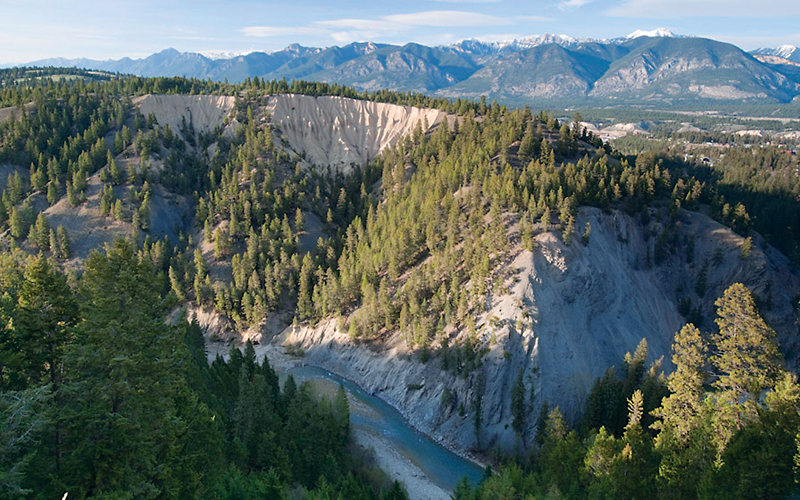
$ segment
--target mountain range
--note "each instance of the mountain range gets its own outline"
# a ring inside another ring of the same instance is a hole
[[[270,79],[299,79],[339,83],[369,91],[384,89],[419,92],[453,98],[475,98],[483,95],[513,104],[563,100],[574,102],[612,103],[639,102],[670,104],[703,100],[743,100],[765,102],[789,102],[800,97],[800,52],[793,45],[771,49],[764,48],[748,53],[733,45],[709,39],[676,35],[666,29],[637,31],[625,37],[610,39],[575,38],[562,35],[542,35],[502,42],[486,42],[470,39],[452,45],[431,47],[414,43],[397,45],[362,42],[324,48],[304,47],[296,43],[276,52],[254,52],[239,55],[191,53],[168,49],[143,58],[101,61],[86,59],[46,59],[28,63],[35,66],[77,67],[144,76],[182,76],[233,82],[255,77]]]

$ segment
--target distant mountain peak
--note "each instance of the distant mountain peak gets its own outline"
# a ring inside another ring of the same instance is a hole
[[[792,61],[796,63],[800,62],[800,50],[795,45],[782,45],[776,48],[764,47],[751,51],[751,54],[771,56],[775,56]]]
[[[795,45],[781,45],[776,50],[776,55],[789,59],[798,49]]]
[[[217,60],[230,59],[241,56],[244,56],[254,52],[253,50],[249,50],[245,51],[202,51],[198,53],[212,60]]]
[[[177,49],[170,47],[156,53],[158,55],[163,55],[165,56],[170,55],[168,56],[173,56],[181,54]]]
[[[484,54],[528,49],[546,44],[554,44],[569,48],[582,44],[592,43],[605,44],[621,44],[633,39],[641,37],[687,38],[691,36],[677,34],[666,28],[657,28],[653,30],[637,30],[624,37],[604,39],[585,37],[574,37],[563,34],[552,34],[548,33],[528,36],[511,40],[488,41],[472,38],[461,41],[451,45],[444,46],[444,48],[459,52],[484,53]]]
[[[668,29],[664,28],[657,28],[653,30],[637,30],[631,33],[624,38],[629,39],[633,39],[641,37],[667,37],[672,38],[679,37],[675,33]]]

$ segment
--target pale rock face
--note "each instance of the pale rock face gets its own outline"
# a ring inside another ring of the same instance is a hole
[[[145,117],[154,114],[160,126],[164,127],[168,124],[174,133],[179,133],[185,120],[186,126],[193,125],[196,132],[208,132],[225,125],[225,120],[235,105],[235,96],[185,95],[159,95],[149,94],[133,98],[132,102]],[[236,124],[232,123],[230,128],[231,132]]]
[[[346,174],[352,170],[353,165],[362,166],[385,149],[394,145],[399,138],[411,132],[420,123],[425,130],[425,122],[430,127],[442,121],[447,115],[440,110],[419,108],[330,96],[319,97],[291,94],[271,96],[265,109],[271,114],[272,123],[279,126],[281,136],[286,139],[290,148],[299,154],[304,153],[308,162],[321,167],[330,165],[332,169]]]
[[[623,356],[646,337],[650,348],[649,362],[664,356],[664,370],[671,371],[671,346],[674,335],[686,322],[676,307],[681,296],[690,295],[706,317],[702,330],[713,329],[714,301],[732,283],[743,282],[764,300],[768,296],[772,307],[762,313],[778,333],[789,367],[798,365],[797,315],[791,301],[800,288],[800,280],[785,257],[757,237],[751,257],[743,260],[739,250],[745,239],[700,213],[682,212],[681,234],[695,236],[695,252],[692,264],[674,254],[658,267],[645,264],[649,242],[639,221],[621,212],[582,207],[576,220],[577,229],[590,222],[592,229],[588,245],[576,235],[571,246],[565,246],[558,231],[538,234],[533,253],[517,247],[507,265],[513,276],[510,294],[491,298],[488,311],[479,318],[478,329],[482,345],[487,347],[492,330],[497,340],[483,360],[482,370],[486,379],[481,445],[488,450],[496,446],[512,452],[519,443],[511,424],[511,390],[521,369],[525,383],[528,409],[524,440],[529,446],[534,438],[536,417],[543,403],[559,407],[573,421],[578,417],[594,381],[611,366],[621,367]],[[383,348],[353,342],[332,319],[313,327],[289,328],[274,341],[299,346],[305,350],[304,362],[321,366],[352,380],[398,408],[414,426],[462,452],[475,447],[471,406],[477,371],[465,378],[442,369],[439,357],[424,363],[407,349],[399,331],[386,339]],[[701,298],[694,296],[695,277],[704,262],[708,263],[707,293]],[[446,386],[452,391],[456,402],[447,408],[440,401]],[[466,416],[459,415],[458,404],[466,406]]]

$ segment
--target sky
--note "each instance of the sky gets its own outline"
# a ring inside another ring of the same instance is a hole
[[[177,0],[0,0],[0,64],[15,64],[55,57],[102,59],[139,58],[169,48],[190,52],[242,52],[278,50],[292,43],[322,47],[365,41],[400,44],[411,42],[433,45],[447,44],[470,38],[497,41],[547,33],[579,37],[612,38],[626,35],[638,29],[649,30],[662,27],[679,34],[701,36],[733,43],[746,50],[765,46],[800,45],[800,0],[406,0],[400,1],[362,0],[313,1],[309,0],[257,1]]]

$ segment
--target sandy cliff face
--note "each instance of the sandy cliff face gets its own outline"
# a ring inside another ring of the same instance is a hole
[[[485,378],[481,447],[513,449],[518,443],[511,425],[511,391],[519,371],[523,370],[529,418],[524,438],[530,444],[534,435],[535,418],[542,404],[557,405],[570,417],[577,417],[593,383],[611,365],[620,365],[625,352],[632,351],[643,337],[648,339],[651,361],[665,355],[665,368],[670,370],[670,348],[674,334],[686,321],[678,312],[679,297],[690,296],[706,315],[705,330],[713,326],[714,299],[731,283],[742,281],[771,306],[762,312],[777,332],[791,366],[798,362],[797,317],[791,301],[800,288],[800,281],[784,256],[760,242],[749,258],[742,259],[739,251],[744,239],[702,214],[683,212],[681,219],[681,234],[694,235],[696,243],[692,263],[676,253],[659,266],[647,266],[647,249],[655,238],[646,239],[644,226],[623,212],[583,208],[579,214],[577,228],[590,221],[592,230],[588,245],[578,241],[565,247],[558,232],[539,233],[533,253],[519,249],[509,265],[514,277],[510,293],[490,300],[489,310],[481,316],[478,327],[482,344],[490,348],[481,369]],[[458,449],[467,450],[475,445],[471,407],[478,370],[465,377],[442,370],[439,357],[425,362],[408,351],[398,331],[382,346],[355,344],[331,319],[313,327],[290,327],[274,341],[304,348],[306,362],[324,367],[354,381],[400,409],[416,427]],[[707,267],[707,292],[701,298],[694,292],[695,280],[703,267]],[[454,394],[454,401],[446,407],[441,401],[446,387]],[[467,410],[465,416],[458,413],[461,402]],[[497,343],[488,342],[493,331]]]
[[[225,119],[234,107],[236,97],[230,96],[188,95],[159,95],[149,94],[132,99],[133,103],[145,117],[153,113],[161,127],[169,125],[174,133],[179,133],[184,122],[188,126],[192,125],[197,133],[213,131],[216,127],[224,125]]]
[[[432,126],[444,119],[445,113],[439,110],[419,108],[330,96],[319,97],[291,94],[271,96],[267,105],[273,123],[279,126],[282,137],[286,139],[290,148],[299,154],[305,151],[306,158],[310,163],[320,166],[329,166],[343,173],[348,173],[354,165],[363,165],[387,147],[394,145],[399,138],[413,131],[417,124]]]

